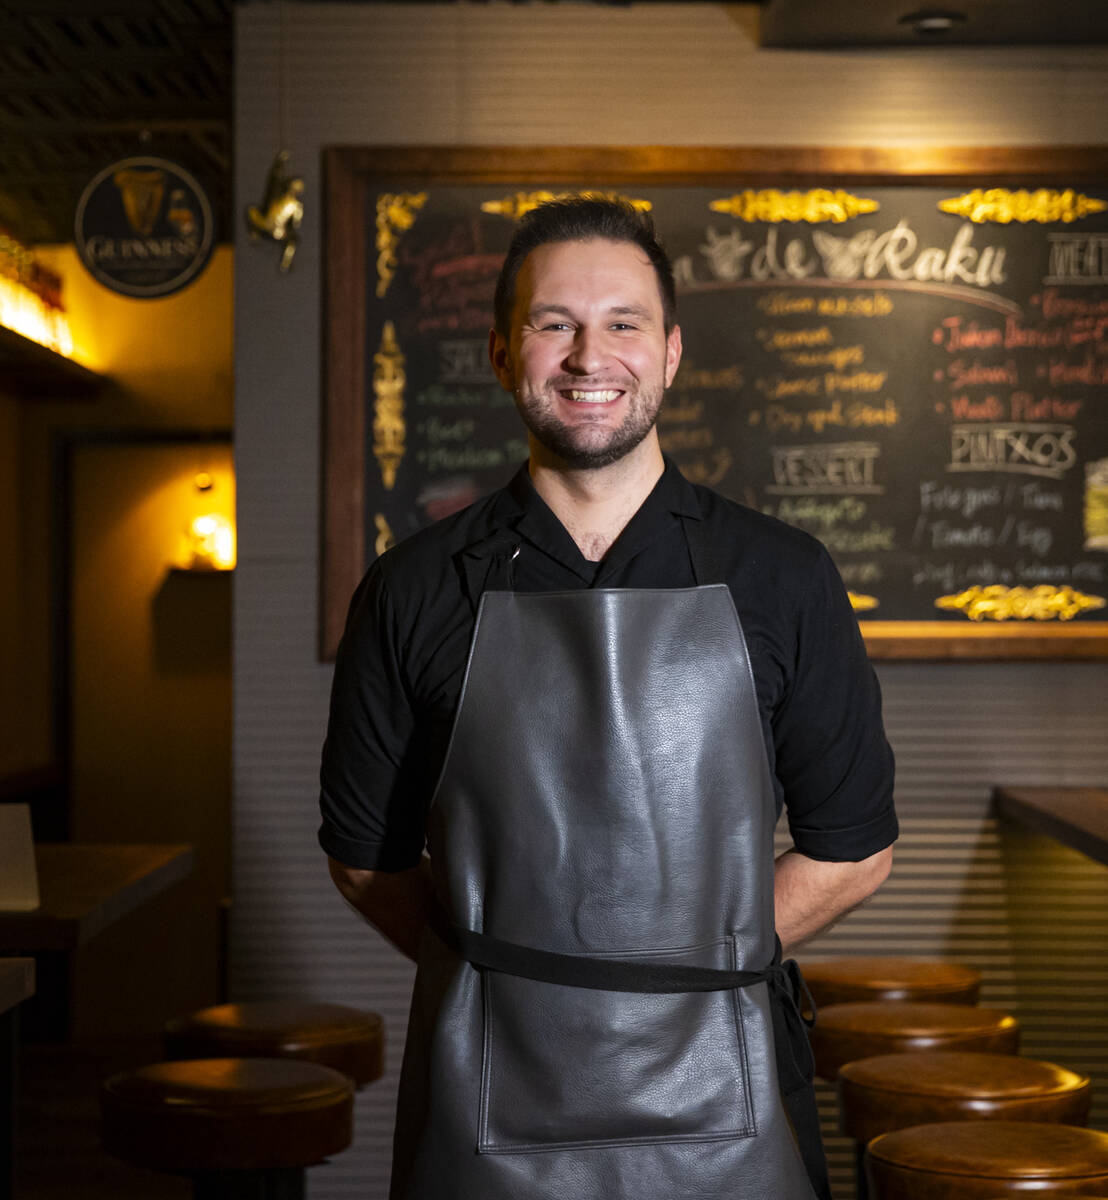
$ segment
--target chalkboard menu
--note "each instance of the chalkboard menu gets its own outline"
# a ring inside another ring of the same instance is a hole
[[[330,304],[353,295],[360,378],[338,371],[345,398],[333,406],[360,484],[344,498],[346,517],[359,533],[357,574],[385,547],[503,483],[527,456],[526,432],[486,361],[494,281],[518,216],[542,199],[579,189],[622,196],[650,212],[675,267],[685,355],[658,422],[661,444],[687,477],[815,534],[832,552],[871,643],[926,635],[932,652],[945,641],[962,653],[1026,653],[1095,653],[1108,637],[1108,183],[962,175],[938,180],[750,176],[670,179],[594,167],[573,179],[562,169],[543,179],[532,162],[514,178],[508,162],[488,178],[458,178],[434,169],[382,175],[361,171],[354,212],[346,198],[344,233],[360,225],[362,270]]]

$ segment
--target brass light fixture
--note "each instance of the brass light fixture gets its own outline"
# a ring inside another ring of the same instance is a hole
[[[935,37],[950,33],[959,26],[966,24],[967,19],[964,13],[948,10],[923,9],[906,14],[898,19],[898,24],[911,26],[917,34],[923,37]]]

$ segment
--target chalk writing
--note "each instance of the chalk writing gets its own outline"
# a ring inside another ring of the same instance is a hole
[[[1108,235],[1101,234],[1053,233],[1048,235],[1050,242],[1049,263],[1044,283],[1096,284],[1108,282]]]
[[[743,373],[740,367],[732,364],[721,368],[698,368],[683,362],[679,369],[674,385],[678,388],[703,389],[718,389],[739,390],[743,385]]]
[[[658,417],[659,444],[687,476],[815,535],[829,548],[857,605],[879,600],[874,619],[935,620],[934,598],[959,596],[969,588],[1060,588],[1108,596],[1108,314],[1108,209],[1062,226],[1021,219],[1032,199],[998,189],[874,188],[875,211],[812,227],[781,219],[815,195],[736,191],[714,216],[706,206],[732,189],[654,186],[644,192],[675,264],[685,353]],[[366,288],[371,338],[391,319],[405,356],[407,429],[403,463],[389,489],[376,468],[372,366],[366,374],[366,512],[403,536],[501,484],[529,450],[510,395],[496,385],[486,358],[494,281],[513,223],[481,208],[489,187],[432,186],[418,218],[395,245],[396,271],[386,297],[376,299],[374,255]],[[984,202],[1015,205],[1011,222],[975,223]],[[498,196],[559,186],[503,180]],[[942,214],[939,203],[977,196],[978,209]],[[1108,624],[1108,611],[1087,608],[1079,620]],[[367,552],[377,550],[378,527],[366,531]]]
[[[718,486],[726,477],[734,462],[734,457],[729,447],[721,446],[715,448],[710,455],[680,460],[680,465],[683,472],[691,482],[712,487]]]
[[[475,388],[448,388],[438,381],[420,389],[416,396],[415,403],[422,406],[449,408],[460,408],[475,407],[487,409],[501,407],[514,407],[512,396],[493,383],[479,390]]]
[[[857,494],[881,494],[885,489],[875,482],[875,465],[880,453],[880,445],[870,442],[848,442],[825,445],[806,445],[771,448],[774,483],[765,490],[774,494],[813,492],[841,492]]]
[[[844,522],[854,523],[864,518],[868,510],[867,502],[852,496],[827,499],[810,496],[782,498],[777,504],[766,506],[766,511],[784,521],[818,531],[822,534]]]
[[[951,427],[951,448],[948,471],[985,471],[1018,472],[1061,478],[1078,461],[1075,444],[1076,430],[1073,426],[1038,424],[1000,424],[983,427],[957,424]]]
[[[956,487],[944,482],[926,480],[919,483],[920,508],[922,512],[952,512],[966,518],[972,517],[981,510],[1000,506],[1004,500],[1004,490],[996,484],[983,487]]]
[[[823,351],[807,351],[783,352],[780,357],[791,366],[813,367],[830,366],[837,372],[843,372],[848,366],[860,366],[865,360],[865,349],[860,343],[850,346],[836,347]]]
[[[445,383],[473,383],[484,384],[488,382],[490,369],[486,339],[448,340],[438,342],[439,362],[439,379]]]
[[[714,443],[714,435],[712,429],[706,426],[702,426],[698,428],[679,428],[661,431],[659,437],[662,450],[667,453],[672,453],[685,450],[700,450],[710,448]]]
[[[842,579],[849,586],[858,586],[873,585],[885,578],[885,572],[879,559],[856,562],[845,561],[839,568]]]

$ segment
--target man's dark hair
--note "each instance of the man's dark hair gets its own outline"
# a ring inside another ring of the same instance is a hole
[[[511,242],[497,281],[494,302],[495,328],[503,337],[509,337],[516,281],[523,263],[530,252],[544,244],[595,239],[632,243],[643,250],[655,270],[662,302],[665,332],[672,330],[676,317],[676,296],[672,265],[657,238],[650,214],[637,210],[629,201],[584,193],[540,204],[521,219]]]

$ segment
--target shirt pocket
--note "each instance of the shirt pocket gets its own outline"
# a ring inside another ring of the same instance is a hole
[[[741,1007],[737,990],[668,994],[612,992],[546,983],[486,970],[482,975],[484,1020],[478,1150],[486,1155],[646,1143],[710,1141],[749,1137],[755,1134]],[[710,944],[673,950],[612,954],[612,958],[731,968],[733,943],[723,939]]]

